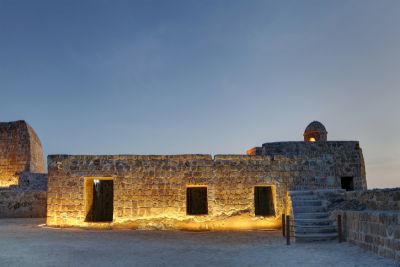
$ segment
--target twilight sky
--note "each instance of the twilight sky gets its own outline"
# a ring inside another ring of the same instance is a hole
[[[359,140],[363,149],[367,168],[368,187],[400,187],[400,1],[393,0],[325,1],[186,1],[22,1],[0,0],[0,121],[25,120],[33,126],[41,139],[45,154],[178,154],[182,153],[235,154],[243,153],[249,148],[266,142],[302,140],[303,129],[313,120],[320,120],[328,129],[328,140]]]

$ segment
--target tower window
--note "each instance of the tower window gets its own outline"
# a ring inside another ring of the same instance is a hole
[[[341,177],[341,185],[342,189],[345,189],[347,191],[354,191],[354,181],[353,177]]]

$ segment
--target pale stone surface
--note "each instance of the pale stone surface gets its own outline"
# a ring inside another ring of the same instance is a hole
[[[50,229],[35,227],[44,220],[20,219],[2,219],[0,223],[0,266],[11,267],[38,266],[42,267],[81,266],[209,266],[266,266],[287,267],[291,266],[306,267],[347,267],[351,266],[370,267],[376,267],[397,266],[393,260],[380,257],[348,243],[329,242],[285,245],[285,241],[280,232],[259,231],[243,232],[205,232],[118,230],[108,231],[73,229]]]

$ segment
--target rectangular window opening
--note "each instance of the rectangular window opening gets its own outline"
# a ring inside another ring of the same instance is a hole
[[[347,191],[354,191],[354,181],[353,177],[341,177],[341,188],[346,190]]]
[[[257,216],[274,216],[275,214],[274,202],[272,188],[271,186],[256,186],[254,190],[254,194],[255,214]]]
[[[187,190],[187,214],[190,215],[207,215],[208,213],[208,208],[207,191],[207,187],[188,187]]]
[[[85,182],[86,206],[86,221],[93,222],[111,222],[113,219],[113,179],[87,179]]]

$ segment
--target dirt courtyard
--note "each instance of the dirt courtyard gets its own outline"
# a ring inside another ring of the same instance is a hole
[[[395,262],[389,259],[382,258],[347,243],[330,242],[286,245],[279,231],[229,232],[193,232],[171,231],[97,230],[69,229],[57,229],[37,227],[44,223],[44,219],[0,219],[0,266],[139,266],[286,266],[324,266],[347,266],[396,266]]]

